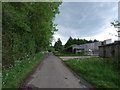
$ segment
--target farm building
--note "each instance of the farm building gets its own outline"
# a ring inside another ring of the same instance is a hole
[[[71,46],[73,47],[68,48],[68,51],[74,53],[79,53],[92,54],[90,55],[97,54],[98,56],[99,52],[99,46],[101,46],[101,42],[93,42],[95,43],[90,43],[82,44],[75,46]]]
[[[102,57],[116,57],[120,56],[120,41],[116,41],[113,43],[100,46],[99,47],[99,56]]]
[[[105,40],[101,42],[97,42],[91,43],[82,44],[74,46],[71,47],[67,49],[69,52],[76,53],[83,53],[93,55],[99,55],[99,46],[109,44],[111,43],[111,39],[107,39],[109,40]]]
[[[95,54],[100,54],[98,53],[99,51],[99,47],[97,47],[101,45],[101,42],[95,42],[93,43],[81,44],[82,45],[75,46],[73,47],[74,53],[79,53],[92,54],[90,55]]]

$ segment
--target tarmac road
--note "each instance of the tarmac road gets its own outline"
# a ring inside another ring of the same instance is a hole
[[[39,65],[36,70],[29,78],[27,81],[27,83],[25,85],[26,88],[89,88],[86,85],[88,84],[84,84],[83,85],[82,80],[74,75],[69,68],[65,66],[61,59],[55,56],[51,53],[50,52],[44,60],[43,60],[42,64]]]

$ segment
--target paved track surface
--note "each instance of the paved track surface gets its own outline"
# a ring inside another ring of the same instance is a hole
[[[82,83],[82,79],[81,81],[80,78],[76,77],[77,76],[73,74],[69,68],[65,66],[61,59],[55,56],[51,53],[49,53],[43,61],[37,68],[35,72],[31,75],[29,79],[28,79],[26,84],[25,87],[34,88],[89,88],[84,84]]]

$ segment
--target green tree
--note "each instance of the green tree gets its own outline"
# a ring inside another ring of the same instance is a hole
[[[49,46],[48,51],[49,52],[54,52],[55,50],[56,49],[52,46]]]
[[[61,41],[59,37],[57,43],[56,41],[54,47],[56,51],[62,51],[63,50],[63,46]]]
[[[72,46],[83,44],[95,42],[98,42],[98,40],[94,39],[96,40],[91,40],[81,39],[77,38],[79,39],[74,38],[74,40],[71,36],[67,41],[64,47],[67,49],[68,48]]]
[[[120,22],[116,20],[117,21],[111,22],[111,26],[112,24],[115,28],[115,26],[120,26]]]
[[[70,47],[73,43],[73,41],[72,37],[69,37],[69,38],[64,46],[66,48]]]
[[[3,33],[2,38],[3,44],[2,42],[3,50],[3,66],[8,66],[11,64],[13,65],[15,61],[25,59],[26,56],[34,55],[36,53],[40,52],[44,50],[48,50],[46,49],[49,48],[54,32],[57,31],[56,26],[53,22],[55,15],[59,13],[59,8],[58,8],[61,3],[61,2],[22,2],[3,2],[2,5],[2,21]]]
[[[94,42],[98,42],[98,40],[94,39],[93,43]]]

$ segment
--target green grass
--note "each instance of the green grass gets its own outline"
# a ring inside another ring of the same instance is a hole
[[[2,77],[0,75],[0,90],[2,89]]]
[[[59,53],[54,53],[55,56],[90,56],[92,55],[82,54],[78,54],[66,53],[61,53],[57,52]]]
[[[114,61],[118,61],[115,59],[114,60],[112,59],[95,58],[90,58],[88,59],[73,59],[66,61],[64,61],[67,66],[69,67],[77,74],[82,77],[89,82],[95,86],[95,87],[100,88],[120,88],[120,84],[117,82],[120,82],[120,70],[118,68],[118,64],[115,65],[108,62]]]
[[[33,57],[26,59],[28,60],[23,60],[19,62],[17,62],[16,61],[15,66],[10,67],[3,70],[2,73],[3,77],[2,82],[2,88],[19,88],[21,83],[26,76],[27,74],[28,76],[28,73],[32,71],[32,70],[43,58],[45,54],[41,53],[40,53],[38,54],[37,54]]]

